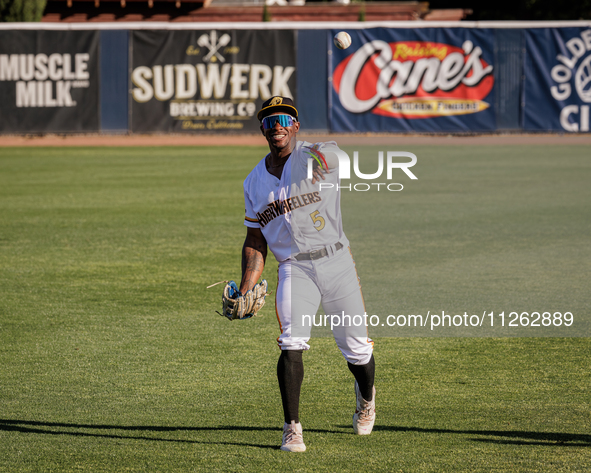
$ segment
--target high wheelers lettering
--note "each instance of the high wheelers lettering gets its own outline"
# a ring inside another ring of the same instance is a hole
[[[272,220],[279,216],[290,212],[295,209],[307,206],[308,205],[322,201],[320,194],[317,190],[316,192],[297,195],[284,200],[277,200],[267,205],[268,208],[262,212],[256,214],[257,216],[258,222],[263,228]]]

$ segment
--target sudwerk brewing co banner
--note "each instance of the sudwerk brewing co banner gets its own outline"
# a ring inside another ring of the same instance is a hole
[[[539,28],[541,29],[526,29],[526,52],[524,98],[524,121],[523,125],[525,130],[584,132],[589,132],[591,96],[591,28]]]
[[[258,131],[259,125],[256,115],[263,101],[274,95],[294,97],[296,88],[295,65],[295,31],[283,30],[274,31],[222,30],[188,31],[176,30],[172,31],[134,31],[132,35],[133,46],[132,97],[132,132],[139,132],[249,132]]]
[[[99,98],[98,65],[99,31],[49,31],[3,30],[0,34],[0,133],[21,132],[54,132],[99,131]]]
[[[332,44],[332,37],[339,31],[333,30],[330,39],[332,85],[331,89],[330,126],[333,132],[394,132],[415,131],[430,132],[453,131],[487,131],[495,129],[493,58],[494,33],[486,29],[441,28],[394,29],[376,28],[364,30],[349,30],[353,43],[347,50],[340,50]]]

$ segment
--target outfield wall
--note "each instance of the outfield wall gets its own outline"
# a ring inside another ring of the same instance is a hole
[[[291,95],[297,102],[303,127],[309,131],[348,133],[382,132],[457,133],[481,133],[507,131],[589,133],[589,105],[591,101],[591,21],[571,22],[392,22],[342,23],[337,29],[333,23],[250,23],[198,24],[150,23],[0,24],[0,133],[239,133],[258,132],[256,113],[264,100],[273,95]],[[352,46],[342,51],[331,42],[335,33],[343,29],[351,35]]]

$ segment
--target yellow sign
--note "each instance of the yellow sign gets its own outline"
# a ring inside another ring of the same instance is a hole
[[[461,115],[474,113],[482,111],[490,107],[489,104],[481,100],[426,97],[408,97],[404,98],[385,100],[375,108],[384,112],[388,115],[421,118],[425,117],[444,116]]]

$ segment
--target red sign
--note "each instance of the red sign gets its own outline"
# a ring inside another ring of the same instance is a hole
[[[363,113],[371,110],[374,114],[415,119],[475,113],[490,107],[483,99],[490,93],[494,83],[493,67],[481,58],[482,50],[470,41],[465,41],[461,48],[443,43],[408,41],[387,43],[378,39],[367,43],[336,66],[333,76],[333,85],[344,108],[353,113]]]

